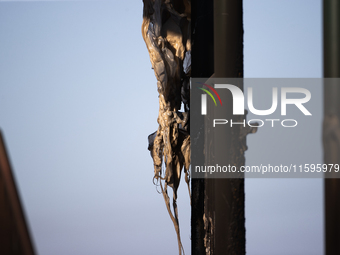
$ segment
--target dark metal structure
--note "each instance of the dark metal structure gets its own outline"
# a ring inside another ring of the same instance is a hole
[[[339,134],[340,130],[340,85],[338,81],[331,78],[340,78],[340,1],[336,0],[323,0],[323,51],[324,61],[323,69],[325,81],[324,84],[324,114],[323,133],[324,155],[324,162],[328,164],[340,164],[340,138]],[[325,255],[340,255],[340,179],[332,178],[332,174],[327,174],[324,184],[325,196]]]
[[[198,255],[205,254],[213,255],[234,254],[240,255],[245,254],[244,184],[244,179],[192,179],[192,254]],[[243,78],[243,20],[242,1],[238,0],[199,0],[192,3],[192,78],[202,77],[227,78]],[[216,150],[212,151],[206,148],[202,155],[192,155],[192,157],[203,157],[212,162],[215,158],[223,159],[226,165],[242,166],[244,162],[245,139],[240,137],[241,128],[226,128],[226,132],[217,138],[226,145],[223,150]],[[232,101],[230,97],[223,109],[226,119],[237,119],[232,114]],[[243,84],[237,85],[243,90]]]
[[[192,1],[192,20],[191,25],[192,37],[192,77],[209,77],[213,75],[214,71],[214,48],[213,17],[213,1],[201,0]],[[191,215],[191,241],[192,245],[191,249],[193,255],[201,255],[206,254],[205,250],[204,239],[205,235],[203,217],[204,213],[205,179],[191,179],[191,189],[192,195],[191,204],[192,208]],[[191,101],[191,107],[199,108],[199,101]],[[201,113],[192,110],[191,117],[197,119],[197,115]],[[192,161],[194,160],[193,157],[204,158],[203,150],[200,155],[191,155]],[[203,140],[198,140],[202,143],[197,145],[203,149]]]
[[[9,255],[34,255],[35,253],[26,222],[24,213],[16,186],[4,142],[0,131],[0,209],[0,254]]]

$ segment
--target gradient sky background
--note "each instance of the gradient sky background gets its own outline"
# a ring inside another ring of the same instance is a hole
[[[157,129],[158,97],[155,78],[141,33],[142,13],[142,1],[113,1],[0,1],[0,127],[3,132],[37,252],[41,255],[110,254],[177,254],[177,243],[174,228],[166,210],[162,195],[158,194],[152,182],[154,165],[147,149],[147,136]],[[321,0],[244,0],[244,59],[245,77],[322,77]],[[253,255],[310,254],[323,254],[323,220],[322,179],[246,179],[246,204],[247,254]],[[186,253],[190,255],[190,206],[186,186],[180,185],[178,204],[182,239]],[[260,139],[266,135],[262,132],[248,138],[247,165],[252,163]],[[309,129],[318,145],[313,152],[319,155],[318,160],[322,159],[321,142],[321,123],[317,123]],[[321,93],[313,95],[320,101],[322,97]]]

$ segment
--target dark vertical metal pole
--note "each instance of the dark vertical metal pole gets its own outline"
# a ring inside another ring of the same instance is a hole
[[[209,203],[209,210],[213,212],[214,228],[212,247],[211,248],[212,254],[235,254],[240,255],[245,254],[245,235],[244,202],[244,179],[212,179],[208,188],[213,190],[213,204]],[[214,0],[214,77],[219,78],[243,78],[243,8],[242,1],[238,0]],[[238,167],[244,164],[243,150],[238,149],[240,145],[239,135],[240,127],[228,127],[222,136],[216,137],[219,141],[223,140],[224,149],[215,149],[215,155],[216,159],[223,159],[226,165],[234,165]],[[226,101],[227,105],[223,108],[226,119],[238,120],[232,113],[232,103],[231,94],[229,93],[229,100]],[[243,89],[242,81],[238,86]]]
[[[323,33],[324,75],[325,78],[340,78],[340,1],[336,0],[323,0]],[[324,154],[324,162],[328,164],[340,164],[340,143],[339,139],[335,139],[335,137],[331,130],[340,128],[339,124],[340,116],[340,85],[332,79],[326,79],[324,83],[324,123],[323,132]],[[340,179],[330,178],[333,176],[327,176],[324,183],[325,197],[325,247],[326,255],[340,255]]]
[[[243,3],[239,0],[214,0],[214,73],[215,73],[214,77],[241,78],[243,77]]]
[[[192,20],[191,24],[192,54],[192,77],[199,78],[209,77],[214,73],[213,38],[213,1],[209,0],[197,0],[191,2]],[[191,182],[192,197],[191,202],[192,206],[191,217],[191,232],[192,254],[195,255],[205,255],[206,251],[204,241],[205,234],[203,217],[204,213],[205,195],[205,179],[192,179]],[[200,114],[199,112],[191,111],[191,119],[198,119],[194,114]],[[203,150],[199,155],[191,155],[193,161],[193,157],[204,158]],[[199,109],[200,102],[191,101],[191,105],[196,104],[196,108]],[[204,144],[197,144],[198,147],[203,148]],[[203,139],[198,141],[203,143]],[[203,127],[199,128],[203,130]]]
[[[245,254],[244,199],[244,179],[192,179],[192,254],[196,255],[206,254],[213,255],[234,254],[240,255]],[[242,0],[198,0],[192,2],[192,77],[209,77],[214,73],[214,77],[243,78],[243,27]],[[214,156],[221,158],[228,164],[239,166],[244,164],[243,152],[239,138],[239,129],[228,129],[220,138],[228,145],[223,151],[213,151]],[[232,101],[230,97],[225,108],[227,118],[232,118]],[[210,152],[206,151],[198,157],[210,157]],[[240,88],[243,88],[242,84],[238,84]]]

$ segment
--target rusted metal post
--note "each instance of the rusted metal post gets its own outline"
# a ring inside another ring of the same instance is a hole
[[[326,79],[324,85],[324,120],[323,133],[324,155],[324,162],[328,164],[340,164],[340,139],[333,133],[340,129],[340,84],[333,79]],[[323,44],[324,66],[324,78],[340,78],[340,1],[336,0],[323,0],[323,35],[324,39]],[[332,178],[332,176],[327,176],[324,182],[325,198],[325,255],[340,255],[340,179]]]

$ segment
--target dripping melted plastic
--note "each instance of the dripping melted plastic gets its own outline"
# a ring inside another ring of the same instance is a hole
[[[157,120],[159,124],[158,130],[148,137],[149,143],[149,148],[154,164],[154,181],[160,186],[166,205],[167,209],[175,228],[178,242],[179,254],[181,255],[184,250],[181,242],[178,217],[177,204],[177,191],[180,183],[181,173],[183,169],[190,196],[190,189],[189,185],[190,177],[189,173],[190,159],[190,130],[189,121],[190,111],[189,107],[190,91],[191,57],[190,25],[191,19],[191,5],[190,0],[143,0],[144,4],[143,12],[142,35],[148,50],[152,67],[157,80],[157,88],[159,95],[159,114]],[[168,193],[168,186],[173,190],[173,212],[171,211],[170,200]],[[179,112],[183,103],[184,112]]]

